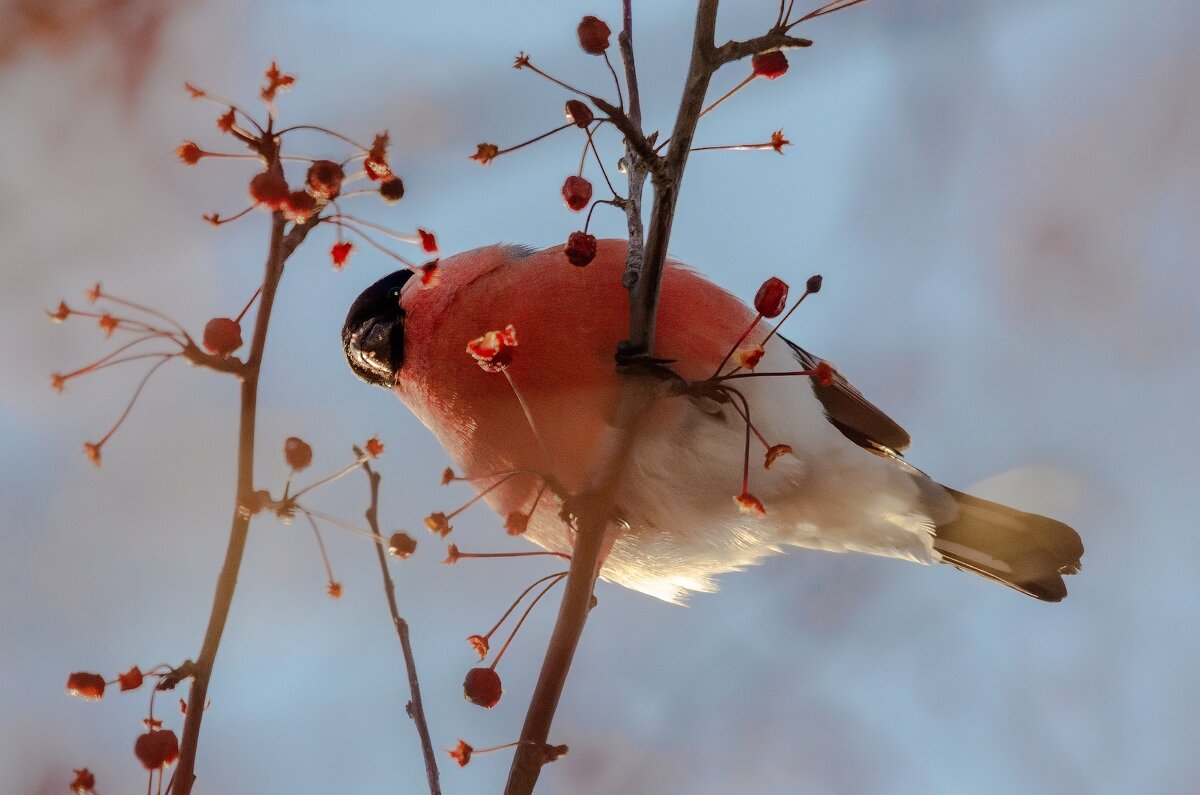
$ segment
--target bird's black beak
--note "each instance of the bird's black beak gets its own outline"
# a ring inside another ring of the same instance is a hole
[[[400,305],[400,290],[412,275],[412,271],[402,270],[382,279],[359,295],[350,309],[342,330],[342,340],[344,352],[352,371],[361,379],[369,383],[391,389],[404,361],[404,312]]]

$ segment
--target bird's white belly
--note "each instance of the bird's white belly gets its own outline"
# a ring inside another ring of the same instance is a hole
[[[616,502],[621,523],[614,523],[611,547],[600,577],[671,602],[682,602],[689,591],[715,591],[715,575],[740,569],[792,545],[830,551],[854,551],[926,562],[934,561],[931,524],[919,507],[919,489],[910,472],[897,462],[877,456],[852,443],[827,421],[807,377],[789,378],[746,378],[733,382],[747,397],[754,423],[770,443],[790,444],[795,454],[782,456],[766,471],[762,443],[751,437],[749,490],[763,502],[767,516],[742,514],[733,499],[741,490],[745,424],[733,408],[725,405],[717,415],[707,413],[687,398],[668,398],[639,430],[637,443]],[[556,512],[543,509],[530,525],[531,541],[559,549],[565,540]],[[757,372],[795,370],[797,365],[786,346],[773,340]]]

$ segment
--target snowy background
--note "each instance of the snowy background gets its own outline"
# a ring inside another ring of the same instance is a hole
[[[796,282],[821,271],[826,287],[790,324],[791,337],[832,360],[915,437],[909,459],[947,484],[1061,519],[1080,529],[1088,551],[1066,602],[1049,606],[948,568],[798,551],[724,580],[722,592],[678,608],[602,584],[551,738],[572,751],[542,775],[546,793],[1194,793],[1200,688],[1198,389],[1200,385],[1200,7],[1191,0],[880,0],[806,26],[816,46],[794,54],[785,79],[753,85],[701,126],[697,145],[763,140],[779,126],[795,144],[786,153],[701,154],[691,160],[670,250],[745,299],[771,274]],[[577,138],[562,137],[482,168],[466,159],[480,140],[509,145],[561,123],[562,92],[509,64],[520,49],[565,79],[607,90],[608,72],[578,51],[572,30],[583,12],[617,19],[617,4],[349,2],[9,2],[0,43],[0,368],[0,791],[65,793],[71,767],[90,766],[104,795],[139,791],[144,781],[130,750],[145,710],[145,692],[86,703],[63,695],[66,673],[180,661],[197,653],[229,524],[236,391],[231,380],[176,364],[153,383],[95,471],[79,451],[119,413],[136,375],[112,371],[52,393],[48,377],[108,350],[87,322],[53,327],[41,312],[101,279],[111,291],[166,309],[197,331],[210,316],[235,314],[261,275],[265,216],[213,231],[198,216],[238,209],[251,166],[229,161],[182,167],[171,152],[185,137],[219,146],[212,106],[187,101],[185,79],[252,105],[263,66],[274,57],[300,80],[280,104],[284,121],[326,123],[361,139],[388,127],[408,196],[392,209],[365,201],[363,213],[403,228],[434,228],[446,253],[499,241],[553,246],[579,225],[557,193],[578,158]],[[416,735],[404,714],[405,683],[370,547],[348,534],[326,536],[345,597],[331,601],[307,526],[256,519],[202,734],[198,793],[416,793],[424,783]],[[385,442],[383,524],[418,536],[418,555],[392,568],[413,634],[435,745],[506,743],[517,736],[555,609],[538,610],[500,666],[506,696],[490,713],[461,700],[461,679],[475,658],[462,638],[485,629],[526,582],[550,570],[544,561],[441,567],[443,548],[420,527],[423,514],[456,506],[467,490],[435,488],[446,456],[390,396],[353,380],[337,338],[348,302],[393,264],[361,250],[341,274],[328,267],[328,231],[318,231],[288,266],[266,355],[257,479],[276,491],[286,473],[278,450],[284,436],[303,435],[317,450],[313,473],[340,467],[353,444],[378,433]],[[669,128],[688,53],[692,3],[640,2],[636,31],[648,125]],[[446,793],[498,792],[510,757],[496,754],[442,772]],[[720,37],[759,34],[775,17],[772,2],[743,0],[722,11]],[[455,523],[463,548],[518,549],[483,507]],[[365,506],[366,484],[355,475],[320,494],[318,508],[355,521]],[[594,231],[619,235],[621,217],[599,209]],[[714,97],[746,74],[740,64],[719,75]],[[314,138],[314,154],[342,154]],[[182,723],[165,698],[168,726]]]

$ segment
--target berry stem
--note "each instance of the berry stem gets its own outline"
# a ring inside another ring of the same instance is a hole
[[[356,460],[340,470],[332,474],[313,483],[292,495],[292,499],[297,499],[304,494],[317,488],[339,479],[343,477],[356,468],[361,465],[365,457],[360,455]]]
[[[339,214],[334,216],[322,216],[318,221],[326,221],[353,232],[370,245],[379,251],[396,260],[415,273],[419,273],[419,268],[413,263],[375,240],[354,224],[343,220],[339,220]]]
[[[140,311],[165,321],[173,326],[180,332],[186,336],[187,333],[183,326],[169,316],[161,312],[139,304],[123,299],[119,298],[108,293],[100,292],[99,298],[113,302],[135,310]]]
[[[289,132],[304,130],[320,132],[349,144],[362,152],[367,152],[369,148],[346,136],[324,127],[316,125],[303,124],[301,125],[293,125],[279,130],[275,132],[275,136],[281,136]]]
[[[160,356],[161,360],[152,366],[142,378],[132,396],[114,425],[95,446],[102,447],[107,441],[119,428],[128,416],[148,381],[163,364],[179,355],[175,353],[170,354],[147,354],[147,356]]]
[[[524,397],[516,385],[508,368],[503,368],[503,373],[519,403],[528,424],[538,444],[539,448],[552,476],[557,474],[554,460],[551,455],[547,446],[534,421],[531,410]]]
[[[755,318],[748,326],[739,338],[733,345],[727,353],[712,375],[709,380],[717,379],[724,367],[739,347],[748,337],[753,330],[761,320],[763,315],[759,312]]]
[[[327,581],[331,583],[335,581],[328,555],[319,529],[313,517],[310,512],[304,510],[304,516],[308,521],[313,531],[327,576]]]
[[[488,632],[481,637],[488,640],[503,624],[512,613],[532,590],[539,585],[549,580],[557,577],[560,578],[566,575],[566,572],[558,572],[541,578],[532,583],[524,589],[518,597],[511,603],[509,607]]]
[[[261,283],[254,293],[241,311],[234,320],[239,325],[242,319],[261,294],[262,292],[262,287]]]
[[[507,649],[525,621],[541,598],[545,595],[567,576],[566,572],[553,576],[553,580],[545,586],[530,603],[522,615],[495,657],[489,667],[494,671]]]
[[[394,584],[389,569],[378,521],[378,501],[381,476],[372,469],[370,462],[359,448],[354,449],[369,480],[370,490],[370,503],[364,515],[376,540],[376,552],[390,614],[403,654],[409,686],[410,696],[408,714],[415,724],[421,743],[430,795],[440,795],[439,772],[425,714],[408,624],[398,611]]]
[[[519,469],[508,474],[488,486],[464,504],[454,511],[446,516],[447,521],[455,517],[474,504],[515,475],[520,473]]]

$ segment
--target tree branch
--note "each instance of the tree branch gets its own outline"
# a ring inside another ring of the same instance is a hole
[[[403,652],[409,685],[411,699],[408,706],[408,713],[416,726],[421,742],[430,794],[440,795],[439,772],[425,716],[415,661],[410,642],[409,627],[405,619],[400,616],[396,602],[394,583],[390,574],[384,549],[384,541],[378,526],[378,498],[381,475],[374,471],[359,449],[355,447],[355,453],[362,459],[362,467],[369,478],[371,502],[364,516],[376,540],[376,549],[390,614]]]
[[[776,27],[764,35],[744,41],[730,41],[715,50],[714,55],[718,66],[751,56],[775,50],[801,48],[805,48],[813,45],[811,40],[788,35],[783,27]]]
[[[536,752],[546,744],[556,708],[591,604],[593,590],[601,566],[600,551],[617,496],[618,485],[633,446],[638,420],[659,392],[651,379],[626,377],[612,427],[607,427],[597,467],[584,493],[565,507],[574,515],[577,533],[563,600],[526,718],[505,791],[507,795],[530,795],[536,785],[545,758]],[[659,294],[679,188],[712,74],[721,66],[714,43],[718,0],[699,0],[691,59],[667,157],[644,160],[635,139],[627,138],[627,161],[631,187],[626,208],[631,238],[641,231],[640,193],[647,171],[653,175],[654,201],[643,260],[639,266],[631,249],[624,282],[630,293],[630,338],[618,351],[618,360],[628,362],[652,353]],[[630,80],[630,95],[636,96],[636,73],[633,65],[630,2],[625,0],[625,22],[620,41]]]
[[[244,366],[240,403],[236,499],[225,559],[217,581],[212,610],[200,653],[195,662],[180,746],[180,755],[174,781],[176,795],[190,795],[195,779],[195,764],[200,730],[209,683],[232,602],[248,534],[250,514],[242,507],[248,504],[253,490],[253,472],[258,386],[262,360],[274,301],[286,260],[312,228],[312,224],[296,225],[284,236],[285,220],[280,212],[273,214],[262,292],[249,354]]]

